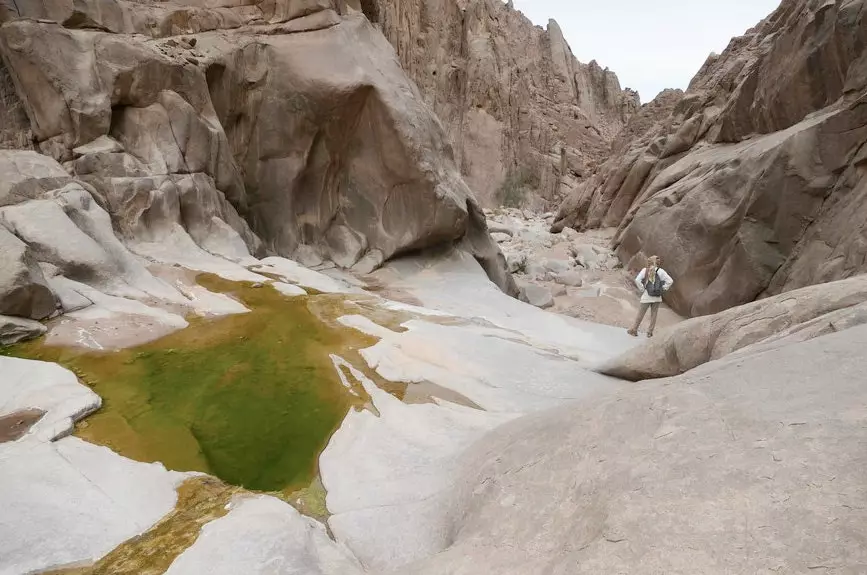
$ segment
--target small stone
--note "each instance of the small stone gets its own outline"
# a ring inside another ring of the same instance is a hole
[[[542,264],[546,271],[550,272],[552,274],[559,274],[564,273],[570,270],[572,266],[568,260],[563,260],[554,259],[550,260],[545,260]]]
[[[524,273],[527,262],[527,255],[524,253],[510,253],[505,255],[508,271],[511,273]]]
[[[583,284],[583,279],[580,273],[575,271],[566,271],[555,276],[554,281],[558,284],[570,287],[581,287]]]
[[[548,288],[534,284],[525,284],[521,289],[521,300],[536,307],[544,309],[552,307],[554,304],[553,296],[551,292]]]

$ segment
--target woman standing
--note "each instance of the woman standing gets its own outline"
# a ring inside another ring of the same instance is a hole
[[[633,326],[627,333],[637,338],[640,325],[649,308],[651,312],[650,326],[647,333],[647,337],[653,337],[655,327],[663,293],[669,290],[673,284],[673,280],[667,272],[660,267],[661,259],[657,256],[653,256],[647,259],[647,265],[638,275],[635,279],[636,285],[641,293],[640,305],[638,315]]]

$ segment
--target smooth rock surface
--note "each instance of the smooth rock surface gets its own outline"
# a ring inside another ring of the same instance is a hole
[[[391,569],[445,549],[455,536],[449,524],[448,508],[461,453],[491,430],[529,411],[549,408],[571,398],[599,395],[617,389],[618,382],[591,372],[588,367],[635,344],[623,331],[556,316],[505,296],[485,276],[478,263],[459,250],[443,259],[422,261],[407,258],[390,263],[375,275],[383,284],[420,302],[425,307],[389,304],[389,308],[409,313],[416,318],[402,323],[399,331],[378,325],[366,317],[354,316],[341,317],[340,322],[381,340],[376,345],[360,352],[367,364],[388,380],[408,383],[405,396],[423,398],[408,405],[374,386],[359,370],[342,360],[345,376],[361,383],[372,398],[372,410],[351,411],[319,460],[322,479],[328,493],[329,527],[373,573]]]
[[[351,367],[351,374],[371,396],[376,413],[367,410],[350,412],[320,458],[320,468],[324,485],[328,493],[329,527],[341,542],[345,543],[366,567],[374,572],[436,552],[448,543],[449,531],[444,523],[443,504],[452,489],[458,455],[488,430],[514,417],[512,414],[490,413],[441,401],[429,404],[407,405],[378,388],[360,372]]]
[[[227,515],[205,525],[195,543],[178,557],[166,572],[167,575],[191,575],[195,573],[208,573],[214,575],[236,575],[241,573],[252,575],[292,574],[317,575],[360,575],[364,572],[358,562],[344,547],[330,539],[322,524],[301,515],[285,502],[269,496],[241,495],[230,501],[230,510]]]
[[[86,386],[80,384],[73,373],[55,364],[0,356],[0,367],[3,375],[0,379],[0,416],[27,409],[39,409],[46,413],[30,430],[27,436],[19,440],[19,443],[48,442],[72,433],[74,422],[97,410],[101,404],[100,398]]]
[[[407,258],[393,262],[375,274],[383,283],[410,294],[424,306],[459,317],[482,320],[500,328],[516,332],[532,346],[557,352],[566,357],[575,359],[583,366],[595,365],[635,345],[635,340],[620,329],[550,313],[533,307],[505,295],[486,279],[478,263],[465,253],[454,251],[440,258]]]
[[[302,287],[311,289],[321,293],[351,293],[358,290],[346,282],[333,278],[323,273],[308,269],[294,261],[278,257],[269,257],[262,260],[256,265],[252,267],[253,271],[275,275],[281,278],[287,283],[296,284]]]
[[[16,443],[0,445],[0,474],[3,478],[3,488],[0,492],[0,503],[5,511],[0,517],[0,574],[13,575],[94,562],[124,541],[147,530],[174,507],[177,497],[175,488],[184,478],[183,474],[167,472],[161,464],[143,464],[120,457],[107,448],[95,446],[75,438],[67,438],[57,442],[20,445]]]
[[[867,431],[863,425],[867,391],[862,381],[867,359],[861,351],[867,343],[867,330],[864,326],[752,357],[717,361],[678,378],[639,384],[612,394],[532,415],[496,430],[464,455],[463,479],[449,506],[447,529],[454,537],[448,549],[431,558],[394,569],[390,573],[421,575],[495,573],[505,575],[603,573],[700,573],[712,575],[736,572],[859,573],[867,560],[867,496],[864,489]]]
[[[127,539],[143,532],[173,508],[177,499],[175,488],[185,475],[167,472],[160,464],[142,464],[120,457],[107,448],[94,446],[76,438],[64,437],[71,432],[73,423],[100,407],[100,398],[77,380],[74,374],[54,364],[0,356],[0,416],[36,408],[45,413],[22,438],[10,443],[0,443],[0,475],[3,479],[0,500],[4,513],[0,514],[0,574],[13,575],[93,562]]]

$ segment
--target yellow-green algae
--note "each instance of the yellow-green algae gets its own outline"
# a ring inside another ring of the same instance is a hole
[[[127,540],[93,565],[79,568],[68,568],[49,571],[45,575],[158,575],[164,573],[178,556],[196,541],[204,524],[228,514],[227,505],[234,494],[243,492],[239,488],[228,485],[212,477],[204,476],[189,479],[179,486],[176,508],[142,535]]]
[[[74,348],[49,347],[39,341],[17,346],[6,352],[24,358],[54,361],[72,370],[104,399],[103,408],[80,424],[75,433],[87,441],[107,446],[132,459],[148,462],[160,461],[172,470],[205,472],[247,489],[289,494],[314,484],[318,456],[351,407],[364,405],[369,399],[359,385],[354,396],[341,383],[328,354],[339,354],[358,366],[358,350],[374,344],[376,340],[331,320],[346,313],[354,313],[347,298],[321,295],[288,299],[269,286],[256,287],[201,274],[197,281],[212,291],[230,293],[242,301],[252,312],[214,319],[191,318],[191,326],[148,344],[116,352],[96,352]],[[391,386],[397,396],[402,388]]]

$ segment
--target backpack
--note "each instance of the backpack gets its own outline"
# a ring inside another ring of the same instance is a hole
[[[652,281],[645,280],[644,285],[647,295],[654,297],[662,297],[664,290],[664,283],[660,275],[659,268]]]

